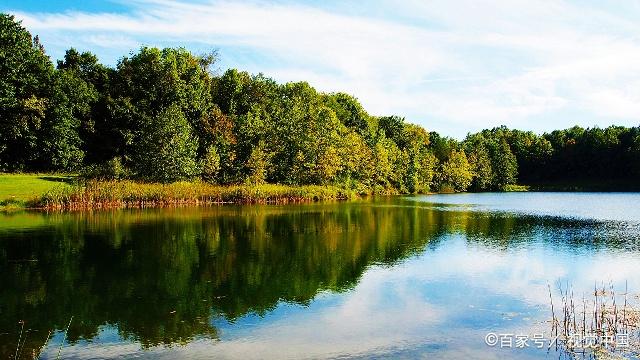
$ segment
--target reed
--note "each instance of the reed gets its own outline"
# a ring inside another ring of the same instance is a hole
[[[62,349],[66,340],[71,323],[73,319],[73,316],[71,316],[70,320],[67,326],[63,336],[62,341],[58,350],[57,357],[56,355],[56,360],[58,360],[59,359],[61,355]]]
[[[558,343],[564,346],[564,350],[572,354],[584,353],[590,351],[594,353],[612,353],[622,351],[640,354],[640,307],[632,305],[629,301],[627,285],[623,294],[616,293],[612,283],[607,286],[603,283],[600,287],[595,283],[591,301],[583,293],[582,304],[582,312],[577,308],[573,290],[569,283],[564,285],[559,282],[558,287],[561,309],[559,316],[557,318],[551,289],[549,285],[550,303],[552,314],[552,334],[558,337]],[[616,339],[619,334],[628,334],[628,347],[623,349],[617,348],[615,341],[606,342],[602,339]],[[575,344],[576,335],[581,335],[580,339],[584,340],[587,335],[595,335],[593,346],[586,347],[581,344]],[[619,305],[622,300],[622,306]]]
[[[42,346],[36,350],[33,350],[31,359],[39,359],[42,353],[46,347],[52,334],[52,332],[50,329],[46,337]]]
[[[102,181],[93,180],[63,188],[56,188],[48,191],[31,202],[31,206],[36,208],[74,210],[79,209],[114,208],[152,207],[184,205],[219,204],[226,203],[243,204],[292,203],[328,200],[344,200],[353,198],[357,195],[349,190],[333,186],[293,186],[270,184],[222,186],[209,184],[204,182],[178,182],[169,184],[151,183],[143,183],[123,180],[119,181]]]
[[[21,328],[19,335],[18,341],[14,357],[14,359],[18,359],[18,358],[20,351],[22,342],[22,338],[24,330],[24,326],[25,324],[24,320],[20,320]]]

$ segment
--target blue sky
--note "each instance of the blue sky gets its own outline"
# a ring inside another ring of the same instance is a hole
[[[574,126],[640,125],[640,1],[522,1],[516,0],[458,1],[444,0],[368,1],[366,6],[347,1],[280,1],[234,2],[210,0],[188,1],[149,0],[81,1],[2,0],[0,10],[15,14],[32,33],[38,34],[52,58],[60,58],[70,46],[96,53],[104,63],[115,65],[118,59],[142,46],[183,46],[198,54],[218,49],[221,56],[219,71],[232,67],[256,73],[261,72],[282,82],[305,80],[323,92],[344,91],[355,95],[373,115],[398,114],[410,121],[447,135],[462,138],[466,133],[504,124],[510,127],[539,132]]]

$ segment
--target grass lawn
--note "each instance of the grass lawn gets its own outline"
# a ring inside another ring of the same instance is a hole
[[[38,174],[12,174],[0,173],[0,208],[8,208],[12,206],[21,207],[28,201],[54,188],[64,187],[68,187],[70,183],[75,177],[66,175]]]

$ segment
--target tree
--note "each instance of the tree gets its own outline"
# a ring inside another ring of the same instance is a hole
[[[245,91],[248,87],[248,83],[251,81],[248,73],[244,72],[240,72],[235,69],[229,69],[217,80],[213,90],[216,101],[223,113],[231,115],[239,115],[247,113],[250,107]]]
[[[491,160],[488,152],[484,145],[480,145],[473,149],[468,156],[469,161],[473,175],[472,188],[476,191],[484,191],[491,190],[493,182],[493,170]]]
[[[237,140],[236,134],[234,133],[235,123],[231,117],[224,114],[216,104],[211,108],[206,116],[202,120],[203,122],[200,127],[202,130],[198,132],[201,143],[208,144],[207,152],[203,161],[207,162],[207,157],[213,147],[218,157],[218,168],[214,177],[216,181],[223,184],[230,183],[237,180],[236,148]]]
[[[253,148],[249,157],[246,163],[246,167],[249,171],[248,176],[245,181],[251,184],[255,185],[264,183],[266,179],[266,176],[270,163],[269,159],[270,157],[266,150],[263,142],[260,142],[257,146]]]
[[[417,161],[419,165],[416,170],[416,178],[417,180],[414,184],[413,192],[418,193],[425,193],[433,190],[433,180],[436,174],[436,169],[438,162],[437,158],[429,151],[424,151],[419,154]]]
[[[113,99],[109,105],[113,122],[118,124],[120,136],[125,146],[123,155],[131,157],[134,147],[131,140],[161,113],[172,106],[176,106],[196,133],[201,134],[207,131],[204,127],[211,110],[214,106],[211,93],[211,78],[207,69],[212,59],[194,56],[183,48],[167,48],[163,49],[144,47],[132,57],[124,57],[118,64],[112,87]],[[205,142],[206,136],[198,140],[197,155],[199,160],[204,156],[210,144]]]
[[[216,149],[216,147],[212,145],[208,149],[206,154],[202,161],[201,167],[202,173],[202,178],[210,182],[214,182],[220,170],[220,157]]]
[[[384,138],[376,143],[374,149],[374,164],[375,162],[374,179],[375,183],[384,187],[385,189],[390,187],[390,178],[392,177],[394,160],[393,157],[393,149],[394,143],[388,139]]]
[[[343,93],[335,93],[323,96],[324,104],[333,110],[340,121],[346,126],[354,130],[366,140],[370,145],[373,139],[375,131],[374,121],[366,112],[356,98],[350,95]]]
[[[346,185],[351,188],[362,190],[363,187],[369,189],[375,169],[375,159],[372,151],[361,136],[349,128],[342,136],[338,150],[342,167],[337,176],[338,182]]]
[[[499,143],[493,146],[491,157],[492,157],[493,181],[493,188],[501,190],[507,185],[515,184],[517,177],[517,161],[505,139],[501,139]]]
[[[273,171],[270,178],[276,181],[292,184],[304,184],[312,181],[310,176],[318,156],[315,148],[320,137],[319,115],[320,111],[320,106],[318,93],[307,82],[287,83],[278,89],[279,97],[276,106],[279,110],[271,111],[270,116],[266,115],[267,123],[266,136],[265,140],[270,151],[273,155],[272,161]],[[330,119],[323,118],[322,121],[330,121]]]
[[[336,181],[336,176],[343,167],[339,155],[339,150],[341,139],[341,134],[348,130],[338,120],[333,110],[322,105],[318,110],[316,121],[312,122],[311,126],[312,138],[313,143],[307,148],[313,169],[310,178],[310,183],[325,184],[329,184]]]
[[[90,117],[92,103],[97,99],[98,95],[93,87],[78,76],[73,70],[60,70],[55,73],[55,80],[47,116],[48,121],[44,122],[39,139],[42,166],[51,169],[58,169],[67,170],[79,168],[83,164],[84,153],[79,131],[83,121]]]
[[[450,188],[454,191],[459,192],[466,191],[471,184],[473,176],[470,165],[463,151],[453,150],[449,157],[449,159],[441,165],[439,177],[440,177],[440,189],[442,190]]]
[[[407,141],[404,130],[405,126],[405,119],[398,116],[393,115],[391,116],[384,116],[378,118],[378,128],[382,131],[386,138],[391,139],[400,148],[404,148]]]
[[[444,137],[440,135],[436,132],[429,132],[429,148],[439,161],[443,162],[447,160],[452,152],[453,151],[458,149],[460,145],[456,140],[448,137]]]
[[[81,143],[81,148],[85,156],[86,163],[106,165],[116,157],[123,154],[119,151],[123,146],[120,137],[120,130],[117,123],[113,121],[109,109],[111,98],[110,82],[114,75],[114,70],[99,63],[98,58],[90,52],[79,52],[73,48],[66,51],[63,61],[58,59],[57,67],[58,73],[63,73],[77,83],[77,88],[83,91],[73,90],[70,92],[75,95],[71,106],[76,108],[72,111],[79,124],[78,132]]]
[[[630,173],[637,178],[640,178],[640,134],[633,137],[633,144],[629,150],[631,160],[630,163],[630,169],[631,169]],[[636,133],[640,133],[639,128],[636,128]]]
[[[32,38],[30,33],[11,15],[0,13],[0,169],[13,170],[33,166],[38,159],[42,159],[38,141],[50,104],[51,91],[54,81],[54,68],[36,37]]]
[[[404,124],[403,133],[403,137],[407,139],[405,149],[407,162],[405,176],[405,183],[408,191],[412,193],[429,191],[431,183],[431,170],[435,164],[435,160],[432,156],[428,156],[430,140],[430,135],[424,128],[411,124]]]
[[[133,155],[132,167],[136,176],[149,181],[169,182],[189,179],[198,174],[196,159],[198,142],[189,123],[178,105],[172,105],[155,117],[145,127],[135,146],[135,151]]]

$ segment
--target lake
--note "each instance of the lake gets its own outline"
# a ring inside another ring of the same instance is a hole
[[[559,302],[559,286],[569,284],[578,299],[591,294],[596,284],[640,294],[640,193],[488,193],[390,197],[344,202],[297,205],[234,206],[58,213],[23,212],[0,214],[0,358],[32,358],[36,353],[43,359],[137,358],[252,359],[345,358],[377,358],[494,359],[498,358],[555,359],[567,355],[554,347],[486,345],[486,334],[542,334],[551,339],[549,287]]]

